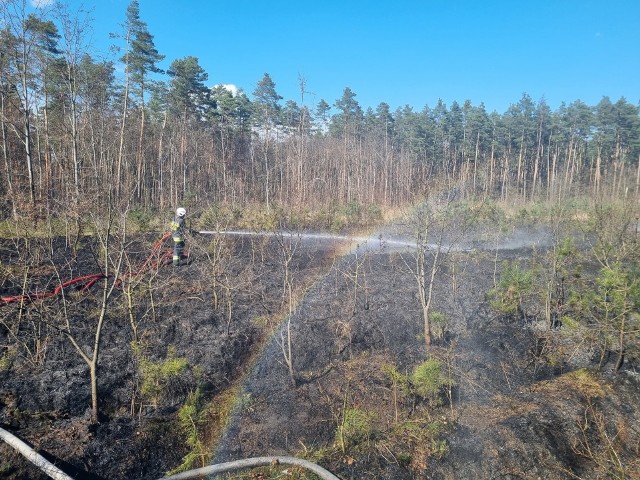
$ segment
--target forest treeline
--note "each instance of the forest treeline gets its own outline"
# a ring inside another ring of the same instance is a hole
[[[215,84],[193,55],[173,60],[165,72],[158,67],[165,57],[155,48],[154,37],[141,17],[138,1],[133,0],[123,15],[125,20],[113,41],[119,46],[118,60],[103,60],[87,46],[91,23],[86,15],[63,6],[29,13],[26,0],[4,0],[0,5],[0,116],[2,136],[2,217],[24,215],[47,217],[62,213],[82,217],[97,201],[134,209],[171,209],[177,204],[263,205],[267,209],[277,205],[287,208],[327,207],[331,205],[403,206],[428,192],[435,181],[440,187],[454,188],[461,197],[485,197],[505,200],[560,199],[575,195],[640,196],[640,109],[622,97],[615,102],[604,95],[596,106],[577,100],[553,110],[543,100],[534,101],[526,92],[501,115],[469,101],[416,108],[408,105],[393,111],[384,101],[375,108],[362,108],[349,86],[332,104],[323,99],[313,106],[306,101],[306,79],[299,77],[300,99],[283,99],[268,72],[258,81],[251,95]]]

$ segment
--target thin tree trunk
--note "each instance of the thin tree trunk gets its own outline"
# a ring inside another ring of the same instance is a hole
[[[130,30],[128,30],[126,35],[125,58],[124,66],[125,72],[125,80],[123,98],[122,120],[121,123],[119,143],[116,171],[116,198],[120,198],[122,182],[123,182],[122,174],[124,159],[124,149],[126,125],[128,107],[129,83],[129,67],[128,58],[130,47]]]
[[[146,178],[145,177],[145,173],[143,169],[144,163],[143,148],[143,144],[145,129],[145,114],[144,91],[144,85],[141,88],[141,108],[140,129],[138,143],[136,165],[136,191],[138,200],[142,200],[145,191],[144,187]]]
[[[167,123],[167,112],[165,112],[160,133],[158,144],[157,162],[158,166],[158,186],[157,197],[159,200],[160,210],[164,209],[165,205],[164,186],[164,179],[163,156],[163,145],[164,135]]]
[[[636,175],[636,183],[635,196],[637,200],[640,192],[640,154],[638,158],[638,163]]]
[[[116,169],[116,198],[120,198],[122,182],[122,173],[124,158],[124,142],[126,125],[126,121],[128,105],[128,81],[125,85],[123,108],[118,153]]]
[[[31,205],[35,210],[35,182],[33,168],[33,155],[31,145],[32,142],[30,128],[30,116],[28,112],[25,112],[24,125],[24,137],[25,155],[28,174],[29,190],[29,197]]]
[[[1,116],[2,122],[1,120],[0,128],[2,135],[3,157],[5,173],[7,193],[7,201],[10,202],[12,214],[15,220],[17,217],[17,212],[15,200],[15,193],[12,178],[12,170],[10,165],[9,150],[9,146],[7,136],[7,128],[4,120],[5,100],[4,94],[0,98],[1,103],[0,108]],[[640,174],[640,162],[639,164],[639,176]]]

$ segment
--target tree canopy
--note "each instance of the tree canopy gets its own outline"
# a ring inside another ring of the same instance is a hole
[[[114,38],[122,44],[118,63],[100,60],[100,54],[80,48],[91,27],[67,11],[40,17],[27,15],[20,0],[8,0],[1,4],[0,85],[3,169],[0,188],[5,199],[0,209],[5,217],[28,211],[40,216],[81,208],[78,198],[111,192],[116,202],[132,202],[140,208],[163,208],[191,198],[203,202],[273,203],[326,205],[332,202],[399,205],[409,203],[436,185],[458,185],[463,195],[502,198],[561,198],[575,194],[640,195],[640,113],[638,105],[621,98],[614,101],[606,96],[595,106],[577,100],[553,110],[542,99],[535,101],[525,92],[504,113],[488,112],[483,103],[469,100],[418,106],[406,105],[393,110],[386,101],[364,109],[349,86],[332,103],[322,98],[315,104],[304,104],[304,81],[300,101],[282,98],[268,72],[258,79],[251,95],[219,85],[192,55],[172,60],[165,73],[159,66],[165,57],[157,48],[136,0],[126,8],[123,34]],[[76,188],[75,203],[69,206],[69,184]]]

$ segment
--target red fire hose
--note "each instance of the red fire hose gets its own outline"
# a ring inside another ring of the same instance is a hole
[[[2,306],[17,302],[29,302],[41,299],[52,297],[59,294],[64,288],[78,284],[81,286],[81,291],[85,291],[92,287],[98,280],[113,276],[102,273],[93,274],[77,277],[59,284],[52,291],[37,293],[27,293],[19,295],[0,297],[0,306]],[[141,267],[133,271],[129,271],[117,280],[116,284],[120,285],[124,279],[134,276],[140,275],[161,265],[171,260],[172,256],[172,252],[168,250],[157,256],[157,253],[164,241],[171,236],[171,231],[157,241],[149,255]],[[156,261],[152,261],[155,257]]]

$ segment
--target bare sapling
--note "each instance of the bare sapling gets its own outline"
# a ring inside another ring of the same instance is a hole
[[[16,240],[15,245],[16,260],[12,265],[0,266],[0,278],[3,283],[19,287],[20,299],[14,305],[3,310],[0,316],[0,326],[4,327],[8,342],[4,346],[7,353],[0,357],[0,362],[3,360],[8,363],[19,356],[34,367],[41,366],[45,361],[48,336],[46,325],[46,311],[44,305],[40,302],[29,301],[29,293],[33,287],[32,278],[40,261],[40,253],[46,255],[46,251],[40,252],[36,241],[26,238],[23,243]]]
[[[439,205],[433,202],[425,202],[417,207],[411,216],[410,221],[415,227],[416,249],[413,266],[405,262],[415,278],[418,289],[418,295],[420,303],[424,328],[424,339],[427,349],[431,346],[433,339],[431,311],[434,298],[434,289],[437,275],[445,260],[453,249],[459,245],[470,224],[470,210],[455,211],[453,199],[449,198],[444,203]]]
[[[99,423],[98,363],[99,365],[103,329],[107,320],[110,307],[110,301],[116,288],[121,282],[121,274],[125,253],[126,211],[122,214],[120,223],[116,225],[115,215],[110,207],[107,217],[103,220],[94,218],[94,224],[96,235],[101,252],[103,267],[103,287],[100,295],[96,322],[93,333],[93,347],[89,353],[85,352],[79,340],[80,330],[74,333],[74,323],[72,319],[73,312],[68,311],[71,304],[67,302],[63,292],[63,318],[64,324],[61,330],[87,365],[89,367],[91,394],[91,418],[94,423]],[[118,238],[117,245],[112,244],[113,238]],[[114,232],[115,228],[119,228],[119,232]]]
[[[228,337],[231,333],[236,299],[240,291],[251,287],[254,276],[253,271],[255,265],[253,261],[245,264],[233,256],[231,241],[223,235],[215,234],[207,246],[200,252],[207,261],[206,276],[211,282],[211,295],[210,299],[213,309],[223,316],[225,323],[225,333]],[[251,250],[252,258],[256,253],[255,246],[252,239],[251,244]],[[217,231],[222,231],[226,229],[218,226]]]
[[[300,234],[295,235],[284,232],[277,232],[275,236],[279,248],[280,258],[280,263],[283,275],[282,292],[282,305],[287,305],[289,316],[293,313],[294,308],[293,295],[293,274],[291,266],[294,257],[301,242]]]
[[[283,355],[284,362],[287,367],[290,379],[294,388],[297,384],[297,381],[294,368],[293,357],[293,350],[291,330],[291,322],[294,311],[293,284],[292,261],[301,242],[301,238],[299,234],[295,236],[281,232],[277,232],[275,237],[279,247],[280,260],[283,275],[282,296],[282,307],[287,306],[287,315],[286,333],[284,327],[280,332],[280,337],[278,341]]]
[[[293,347],[291,329],[291,315],[287,315],[286,328],[282,328],[280,331],[280,337],[277,341],[281,349],[284,361],[288,371],[289,377],[293,387],[297,387],[297,378],[295,372],[293,358]]]
[[[133,342],[137,343],[139,340],[139,332],[140,326],[144,319],[155,316],[154,290],[158,288],[157,284],[158,270],[153,269],[143,272],[137,272],[138,264],[127,256],[124,257],[127,265],[127,275],[121,277],[121,284],[125,306],[128,316],[132,332]]]
[[[208,276],[211,280],[212,284],[212,296],[211,300],[214,309],[218,309],[220,301],[220,293],[224,286],[223,278],[228,266],[230,258],[230,254],[229,247],[221,235],[214,235],[208,246],[204,251],[204,255],[208,262]]]
[[[365,290],[365,300],[364,302],[365,308],[368,308],[368,299],[366,296],[367,292],[366,283],[366,274],[363,273],[363,267],[369,259],[370,254],[366,251],[361,255],[357,249],[353,257],[354,261],[348,265],[348,269],[342,272],[345,277],[349,280],[353,287],[353,293],[352,298],[353,302],[352,309],[352,316],[357,312],[358,300],[361,288]]]

